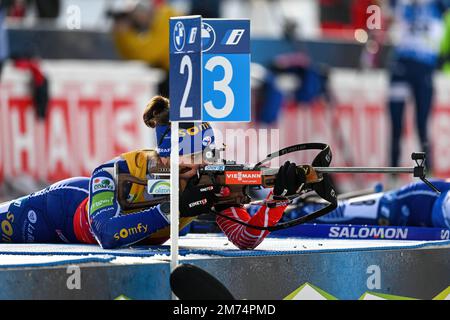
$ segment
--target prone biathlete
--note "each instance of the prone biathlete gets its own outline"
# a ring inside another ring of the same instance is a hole
[[[334,224],[371,225],[408,226],[446,228],[450,228],[450,182],[434,179],[430,181],[442,192],[438,194],[432,190],[423,182],[414,182],[397,189],[385,192],[380,192],[339,201],[338,207],[332,212],[313,221],[311,223]],[[300,204],[297,208],[286,214],[286,218],[294,218],[308,214],[323,206],[322,204],[305,202]]]
[[[144,122],[150,127],[155,128],[158,145],[157,150],[139,150],[128,152],[97,167],[93,172],[91,177],[79,177],[67,179],[56,183],[40,191],[0,205],[1,242],[18,243],[79,243],[98,244],[103,248],[118,248],[138,243],[147,244],[163,244],[170,236],[170,204],[167,197],[146,193],[147,180],[153,177],[152,168],[170,163],[170,125],[168,121],[169,101],[159,95],[150,101],[144,113]],[[204,149],[214,141],[214,132],[208,123],[180,124],[180,230],[201,214],[210,212],[222,191],[212,188],[201,188],[196,185],[196,173],[201,164],[191,164],[194,157],[202,156]],[[261,207],[253,217],[241,206],[223,206],[217,209],[223,214],[248,223],[260,226],[273,226],[280,220],[288,203],[286,196],[298,189],[301,183],[301,177],[296,175],[295,164],[286,163],[278,172],[278,178],[274,190],[267,198],[267,205]],[[247,227],[219,216],[216,221],[232,243],[242,249],[254,249],[270,232]],[[201,137],[199,146],[196,142],[195,137]]]
[[[198,186],[198,169],[206,164],[203,158],[197,159],[191,159],[191,164],[185,166],[191,169],[187,171],[180,170],[180,176],[186,180],[180,182],[180,186],[183,190],[180,194],[180,220],[190,217],[191,221],[200,214],[210,213],[212,209],[226,216],[248,224],[263,227],[273,226],[280,221],[289,202],[287,196],[294,194],[305,181],[305,176],[298,172],[295,163],[286,162],[279,170],[274,188],[266,193],[265,204],[258,209],[255,214],[250,215],[246,208],[242,205],[232,205],[218,204],[217,201],[226,190],[226,186],[215,188],[202,188]],[[158,152],[160,156],[169,158],[171,149],[171,136],[169,118],[169,103],[168,99],[161,99],[162,103],[154,104],[152,108],[148,108],[144,114],[144,121],[148,127],[155,128],[158,147]],[[254,249],[261,243],[270,232],[266,230],[260,230],[242,225],[217,215],[216,222],[220,228],[234,245],[241,249]],[[194,150],[199,148],[198,143],[204,148],[214,142],[214,134],[203,135],[200,141],[181,139],[183,137],[196,132],[195,128],[183,129],[183,123],[180,123],[180,154],[181,150],[190,149]],[[205,123],[198,126],[200,131],[205,128]],[[168,229],[165,236],[168,240]],[[197,153],[193,157],[201,155]],[[180,229],[184,225],[180,223]]]

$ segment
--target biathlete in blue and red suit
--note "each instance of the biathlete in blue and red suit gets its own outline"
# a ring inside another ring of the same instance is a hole
[[[78,177],[60,181],[40,191],[0,205],[1,242],[20,243],[83,243],[98,244],[104,248],[117,248],[137,243],[161,244],[169,238],[170,231],[169,224],[170,205],[166,197],[148,194],[146,190],[147,179],[152,178],[151,168],[170,163],[170,125],[168,121],[169,100],[158,95],[150,101],[144,113],[144,121],[150,127],[155,128],[158,145],[157,150],[140,150],[129,152],[101,165],[94,170],[91,177]],[[208,123],[193,123],[186,125],[180,125],[180,187],[180,230],[190,223],[197,215],[210,212],[215,200],[220,195],[211,190],[201,190],[193,181],[201,164],[192,164],[192,158],[202,155],[204,149],[215,140],[213,131]],[[287,199],[279,194],[294,193],[299,187],[301,182],[296,173],[295,164],[287,164],[280,168],[278,183],[267,199],[267,206],[262,206],[253,217],[242,207],[221,207],[221,213],[251,224],[261,226],[273,226],[280,220],[287,205]],[[242,249],[253,249],[262,242],[269,232],[258,230],[218,217],[217,222],[222,230],[235,245]]]

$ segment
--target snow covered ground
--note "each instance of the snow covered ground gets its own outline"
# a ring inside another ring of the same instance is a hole
[[[180,260],[216,258],[222,256],[228,257],[241,256],[300,254],[322,252],[357,251],[375,250],[412,249],[425,247],[442,246],[450,247],[450,241],[412,241],[390,240],[346,240],[283,238],[268,238],[254,251],[244,251],[237,249],[224,235],[198,234],[190,234],[179,239],[180,253]],[[21,267],[52,266],[73,263],[108,263],[121,265],[126,264],[157,263],[170,261],[168,242],[162,246],[128,248],[113,250],[105,250],[96,245],[66,244],[0,244],[0,268]]]

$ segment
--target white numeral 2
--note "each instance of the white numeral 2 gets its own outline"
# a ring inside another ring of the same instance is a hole
[[[192,117],[193,113],[193,108],[191,107],[186,107],[187,100],[191,89],[192,81],[192,62],[189,56],[185,55],[182,59],[180,66],[180,73],[184,75],[186,67],[188,72],[188,77],[187,81],[183,95],[180,108],[180,118],[185,118]]]

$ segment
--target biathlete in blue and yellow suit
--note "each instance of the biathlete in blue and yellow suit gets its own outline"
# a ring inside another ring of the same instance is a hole
[[[27,242],[46,243],[98,243],[104,248],[115,248],[134,243],[152,234],[168,225],[168,221],[163,210],[164,204],[159,204],[137,212],[126,214],[122,211],[117,199],[117,190],[116,169],[121,173],[128,173],[145,176],[146,172],[139,164],[146,163],[147,151],[136,151],[125,154],[99,166],[94,170],[91,178],[79,177],[67,179],[56,183],[40,191],[0,205],[1,235],[2,242],[21,243]],[[129,191],[130,201],[141,199],[144,195],[144,186],[133,186]]]
[[[104,248],[118,248],[136,243],[161,244],[169,238],[170,231],[169,224],[170,205],[166,197],[148,194],[145,190],[147,179],[151,177],[152,168],[170,164],[170,125],[168,121],[169,100],[158,95],[151,100],[144,113],[144,122],[156,131],[158,146],[157,150],[139,150],[126,153],[96,168],[90,177],[77,177],[58,182],[40,191],[0,205],[1,241],[13,243],[98,243]],[[198,215],[209,212],[221,194],[214,190],[197,187],[193,180],[200,165],[189,162],[214,141],[213,129],[206,123],[192,123],[184,126],[180,123],[180,230]],[[295,164],[286,163],[280,170],[274,190],[268,197],[266,206],[262,206],[253,217],[243,207],[235,206],[223,207],[219,209],[221,213],[248,223],[263,226],[272,226],[280,220],[287,205],[286,190],[292,193],[299,188],[301,181],[295,173]],[[218,216],[217,223],[232,242],[241,249],[251,249],[260,244],[269,232],[246,227]]]

